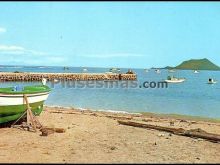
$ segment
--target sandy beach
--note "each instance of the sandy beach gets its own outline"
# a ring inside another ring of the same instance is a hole
[[[203,139],[198,139],[176,135],[156,130],[132,127],[132,126],[121,125],[116,121],[119,119],[136,121],[161,126],[165,126],[175,128],[193,129],[200,128],[210,133],[220,134],[220,122],[197,120],[176,118],[163,115],[159,116],[148,114],[128,114],[92,111],[88,110],[65,109],[58,107],[45,107],[43,112],[38,118],[41,123],[45,126],[62,128],[66,129],[66,133],[56,133],[45,136],[41,136],[40,130],[36,133],[21,130],[17,128],[0,128],[1,137],[0,144],[0,162],[3,163],[220,163],[220,144],[207,141]],[[171,121],[174,125],[170,125]]]

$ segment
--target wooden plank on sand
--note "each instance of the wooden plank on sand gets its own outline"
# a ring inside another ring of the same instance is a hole
[[[136,127],[144,128],[155,129],[161,131],[169,132],[174,134],[184,136],[196,138],[200,138],[211,141],[212,142],[220,142],[220,135],[218,134],[209,133],[201,129],[196,129],[186,130],[182,128],[173,128],[161,126],[159,126],[148,124],[141,123],[130,121],[126,121],[118,120],[118,123],[121,124]]]

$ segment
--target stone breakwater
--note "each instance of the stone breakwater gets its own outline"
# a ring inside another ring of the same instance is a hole
[[[71,80],[75,81],[80,80],[80,81],[85,80],[85,81],[92,80],[137,80],[137,75],[135,74],[127,74],[109,73],[28,73],[24,72],[20,73],[6,72],[0,72],[0,81],[41,81],[43,77],[49,81],[58,80]]]

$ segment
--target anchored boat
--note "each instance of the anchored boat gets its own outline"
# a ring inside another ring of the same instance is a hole
[[[159,69],[155,69],[155,72],[159,74],[160,72],[160,70]]]
[[[118,68],[111,68],[110,67],[109,72],[114,73],[119,73],[120,71],[120,69]]]
[[[149,70],[148,69],[144,69],[145,72],[149,72]]]
[[[215,79],[209,78],[208,83],[209,84],[214,84],[218,82],[214,80]]]
[[[180,83],[185,81],[187,79],[183,78],[177,78],[173,76],[168,76],[166,80],[165,81],[165,82],[172,83]]]
[[[32,111],[34,115],[38,115],[42,112],[43,108],[44,101],[48,98],[49,93],[51,89],[48,86],[44,85],[37,85],[33,86],[26,86],[19,90],[15,87],[4,88],[0,88],[0,124],[3,123],[16,120],[26,111],[27,107],[26,101],[24,96],[26,95],[30,106]]]
[[[175,72],[175,70],[171,69],[170,69],[167,71],[171,73]]]
[[[88,72],[87,68],[83,68],[82,71],[83,72]]]

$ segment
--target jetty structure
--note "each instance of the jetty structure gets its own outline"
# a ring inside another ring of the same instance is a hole
[[[61,80],[84,81],[93,80],[137,80],[137,75],[134,73],[126,72],[128,73],[47,73],[27,72],[0,72],[0,81],[42,81],[42,78],[44,78],[48,80],[48,81]]]

